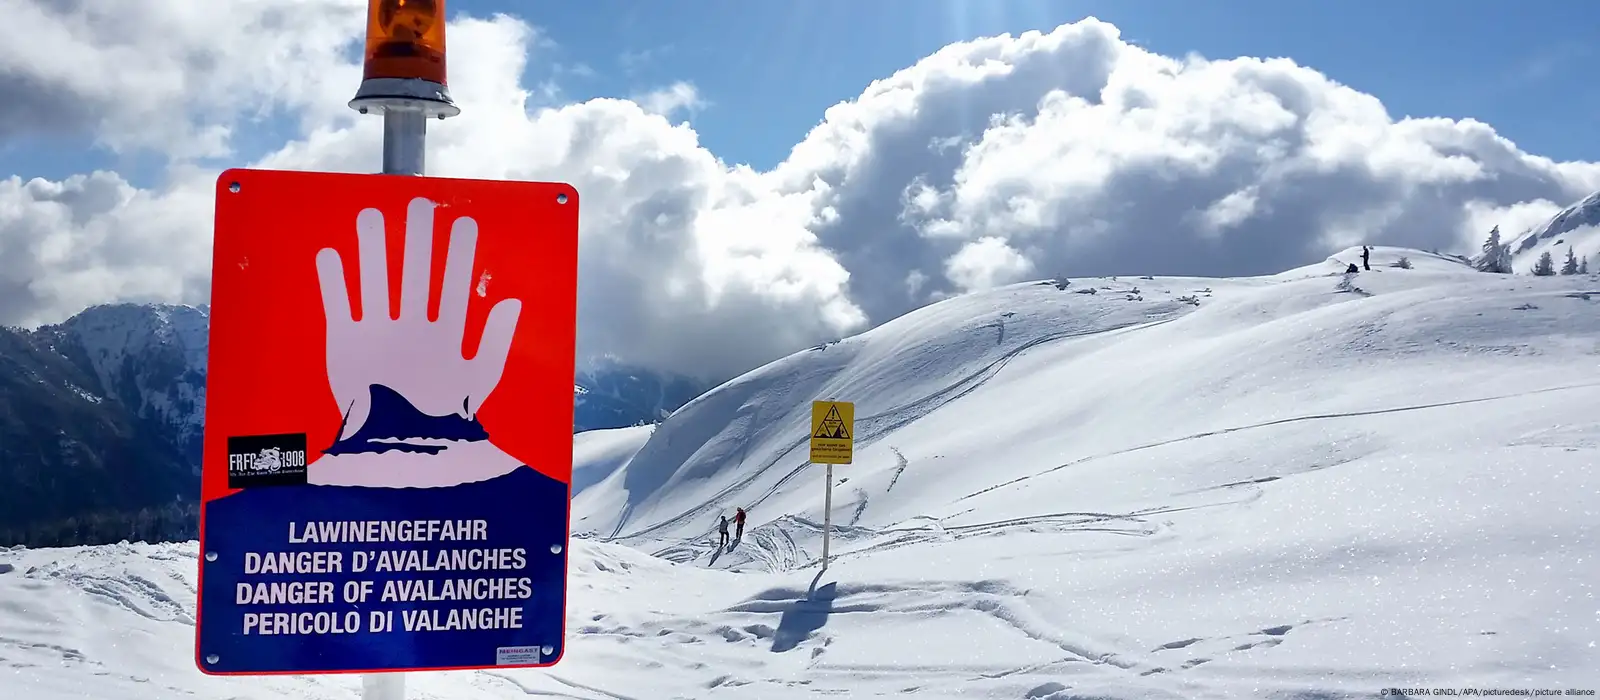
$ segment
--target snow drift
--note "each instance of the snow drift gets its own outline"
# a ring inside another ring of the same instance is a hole
[[[654,431],[654,425],[587,431],[573,435],[573,458],[572,491],[575,495],[606,478],[628,463]]]

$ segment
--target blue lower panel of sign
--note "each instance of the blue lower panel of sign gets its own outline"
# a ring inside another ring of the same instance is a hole
[[[476,483],[436,488],[389,488],[310,485],[249,489],[206,504],[205,552],[204,570],[197,652],[203,668],[216,673],[294,673],[442,669],[493,666],[547,665],[559,658],[563,644],[569,495],[567,485],[525,467],[506,475]]]

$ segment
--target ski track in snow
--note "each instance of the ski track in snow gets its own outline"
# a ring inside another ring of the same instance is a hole
[[[897,463],[895,471],[885,491],[891,491],[909,464],[907,458],[897,448],[891,447],[889,448],[894,455]]]

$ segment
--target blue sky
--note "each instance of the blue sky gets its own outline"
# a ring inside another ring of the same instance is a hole
[[[1600,160],[1600,131],[1592,127],[1600,99],[1583,69],[1597,57],[1591,43],[1600,21],[1600,4],[1535,0],[1523,3],[1465,0],[1310,2],[1243,0],[1203,3],[1180,0],[815,0],[757,3],[729,0],[672,3],[602,0],[568,4],[511,0],[449,0],[451,13],[513,13],[542,28],[555,45],[534,54],[526,82],[532,85],[555,77],[567,99],[630,95],[685,79],[696,84],[709,107],[691,117],[703,143],[723,159],[770,169],[819,120],[826,107],[858,95],[865,86],[953,41],[989,34],[1044,29],[1092,15],[1116,24],[1128,39],[1167,56],[1195,52],[1211,57],[1287,56],[1383,100],[1393,115],[1472,117],[1485,120],[1524,149],[1558,159]],[[55,178],[96,168],[114,168],[144,185],[158,176],[161,160],[147,156],[115,156],[86,148],[81,138],[42,137],[0,148],[0,162],[7,173]],[[266,124],[245,146],[266,151],[290,133],[281,124]],[[594,73],[571,73],[579,63]]]

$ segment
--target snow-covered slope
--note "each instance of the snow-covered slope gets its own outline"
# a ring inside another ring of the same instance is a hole
[[[1578,259],[1590,258],[1600,252],[1600,192],[1596,192],[1560,211],[1543,224],[1529,230],[1506,243],[1513,256],[1513,271],[1530,274],[1542,253],[1549,252],[1558,271],[1570,249]],[[1591,260],[1591,265],[1600,262]]]
[[[1471,290],[1491,281],[1456,259],[1417,251],[1374,248],[1374,270],[1347,283],[1341,273],[1348,261],[1359,260],[1359,249],[1271,277],[1241,280],[1128,278],[1026,283],[925,307],[859,336],[785,358],[723,385],[678,410],[625,469],[577,500],[577,530],[630,541],[660,537],[670,541],[709,534],[719,511],[741,506],[765,516],[818,514],[814,480],[804,480],[809,403],[814,397],[856,401],[856,464],[847,469],[852,485],[843,497],[865,494],[850,522],[925,515],[926,498],[955,498],[1004,477],[1021,477],[1038,454],[1071,455],[1093,445],[1122,445],[1126,435],[1148,435],[1152,418],[1170,429],[1212,422],[1211,402],[1225,398],[1248,416],[1275,416],[1303,406],[1300,398],[1327,396],[1334,374],[1263,375],[1263,358],[1290,363],[1293,370],[1336,359],[1342,335],[1360,336],[1363,315],[1342,323],[1343,303],[1393,288],[1383,301],[1406,306],[1460,284]],[[901,464],[919,459],[980,459],[983,468],[931,471],[937,479],[906,478]],[[1365,363],[1365,347],[1346,347],[1344,362]],[[1390,311],[1374,302],[1354,307],[1381,320]],[[999,414],[946,410],[955,400]],[[1225,387],[1196,392],[1196,382]],[[1404,256],[1412,269],[1390,266]],[[994,405],[978,397],[1004,396]],[[1430,324],[1422,333],[1444,333]]]
[[[1387,246],[1371,246],[1369,261],[1375,273],[1390,270],[1404,270],[1422,273],[1470,273],[1475,271],[1468,257]],[[1361,248],[1357,247],[1335,254],[1320,262],[1286,271],[1266,279],[1281,281],[1292,281],[1319,275],[1334,275],[1343,273],[1349,264],[1361,265]],[[1437,278],[1423,278],[1430,281]]]
[[[412,697],[737,698],[866,697],[989,698],[1376,698],[1387,687],[1595,688],[1600,661],[1599,507],[1600,279],[1487,275],[1425,252],[1376,249],[1371,273],[1340,274],[1357,250],[1281,275],[1248,279],[1079,279],[1016,285],[932,305],[860,336],[789,356],[714,389],[661,423],[629,462],[576,496],[573,580],[567,654],[555,670],[418,675]],[[355,697],[355,678],[212,679],[190,668],[193,545],[9,553],[16,569],[0,578],[0,656],[20,697]],[[809,401],[829,397],[857,402],[856,464],[835,468],[833,566],[819,572],[823,466],[805,463]],[[730,549],[718,552],[711,523],[737,505],[751,508],[750,530]]]
[[[652,434],[656,425],[586,431],[573,435],[572,491],[574,495],[603,480],[627,464]]]

